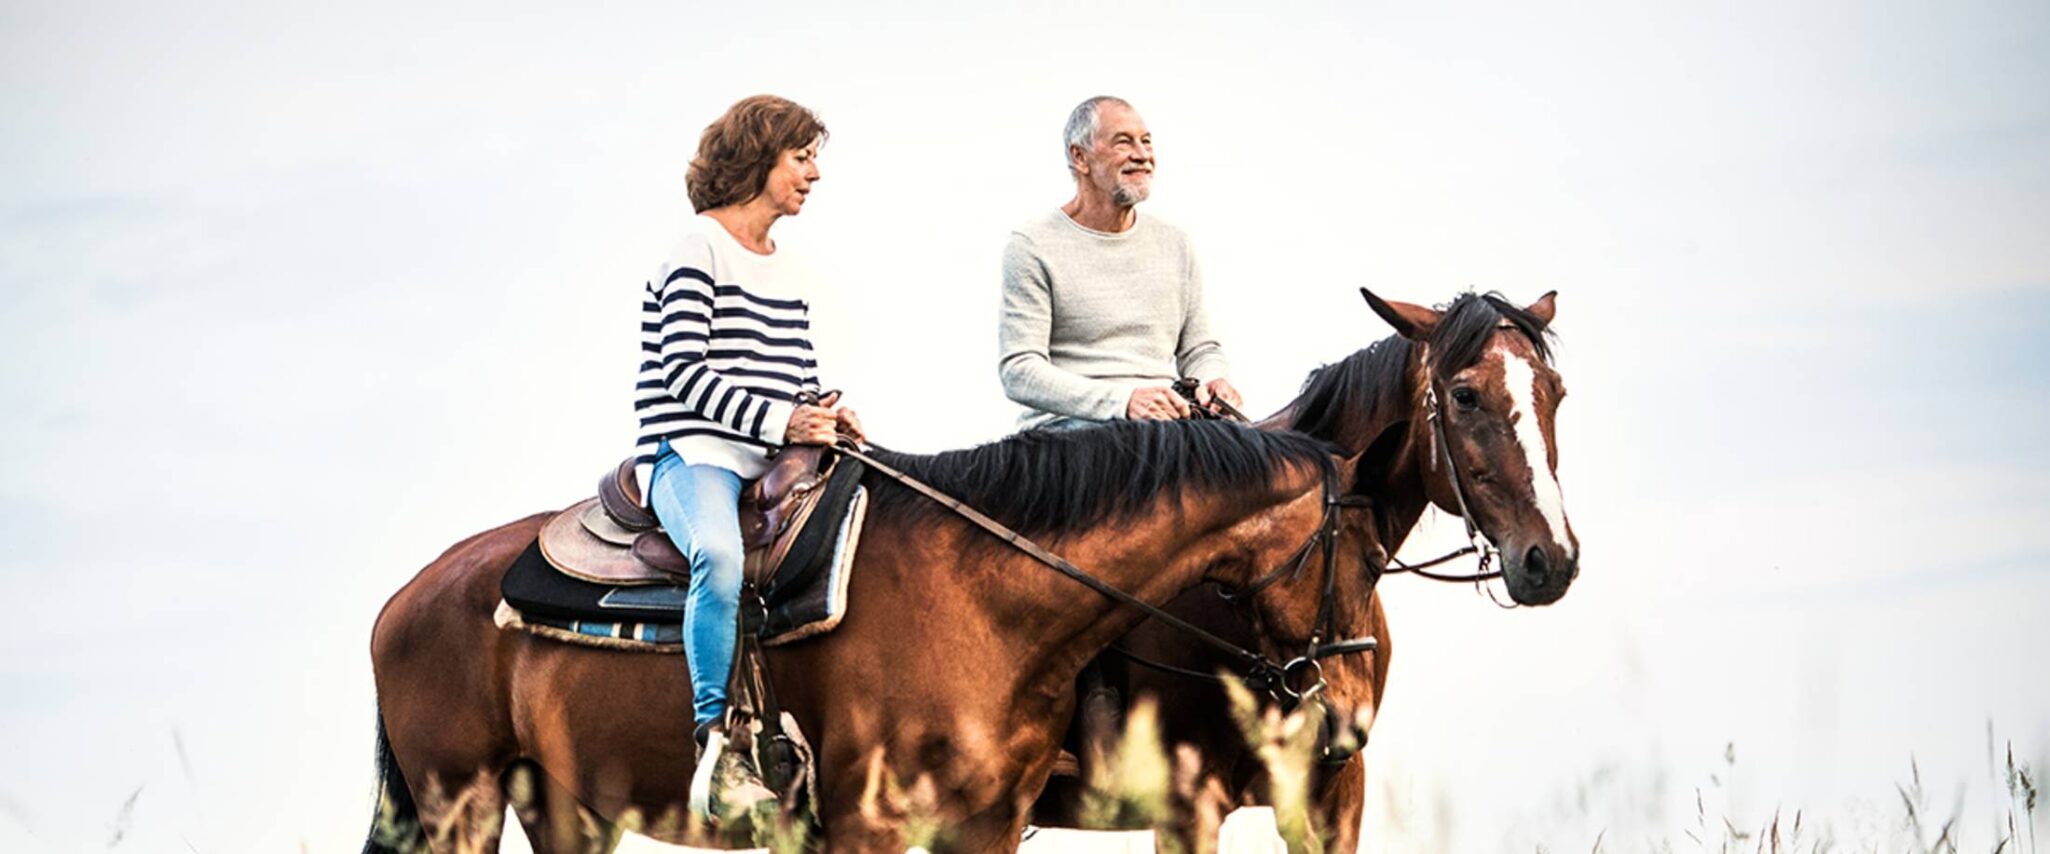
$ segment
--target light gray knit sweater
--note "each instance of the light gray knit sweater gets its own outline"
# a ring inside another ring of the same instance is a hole
[[[1206,381],[1227,375],[1228,365],[1203,310],[1201,277],[1186,234],[1165,222],[1141,214],[1126,232],[1109,233],[1083,228],[1058,209],[1012,232],[1004,253],[999,372],[1007,397],[1027,408],[1018,421],[1020,429],[1123,418],[1133,388],[1169,384],[1182,375]]]

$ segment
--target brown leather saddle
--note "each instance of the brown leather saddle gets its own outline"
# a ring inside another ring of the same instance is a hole
[[[627,459],[600,479],[596,495],[559,512],[543,525],[539,544],[548,562],[567,575],[587,581],[612,585],[681,584],[689,577],[689,563],[641,499],[634,458]],[[819,446],[787,446],[777,453],[765,475],[748,483],[741,496],[739,519],[746,556],[746,578],[758,587],[768,587],[813,513],[817,510],[840,457]]]

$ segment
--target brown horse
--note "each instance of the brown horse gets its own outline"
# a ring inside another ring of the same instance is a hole
[[[873,470],[863,480],[872,500],[842,624],[830,635],[767,651],[767,665],[784,707],[794,713],[817,755],[817,821],[829,849],[903,851],[906,822],[929,818],[945,828],[939,847],[978,851],[1016,848],[1029,806],[1052,768],[1081,667],[1143,616],[1062,576]],[[469,538],[428,565],[387,603],[372,637],[388,813],[380,825],[419,828],[396,847],[427,838],[437,851],[495,851],[510,770],[534,770],[520,820],[537,852],[606,849],[622,816],[671,817],[685,802],[693,766],[687,670],[675,657],[570,645],[494,626],[500,577],[546,519],[539,515]],[[1309,437],[1218,423],[1126,423],[1088,432],[1026,434],[972,449],[926,457],[878,452],[876,456],[1058,551],[1110,584],[1155,606],[1202,582],[1242,586],[1299,553],[1328,524],[1327,491],[1344,484],[1329,444]],[[1299,577],[1252,597],[1264,634],[1292,646],[1311,638],[1325,566],[1312,560]],[[645,827],[658,838],[686,842],[687,830],[658,821]],[[1338,594],[1364,602],[1361,572],[1348,572]],[[373,828],[371,851],[395,843]]]
[[[1380,299],[1362,290],[1373,310],[1399,333],[1312,373],[1298,397],[1258,426],[1304,432],[1354,452],[1353,491],[1371,499],[1374,513],[1355,516],[1355,541],[1368,554],[1397,552],[1429,504],[1462,516],[1499,551],[1508,596],[1518,604],[1541,605],[1558,600],[1577,573],[1578,545],[1565,516],[1556,476],[1555,414],[1565,389],[1549,364],[1548,327],[1555,313],[1554,294],[1521,309],[1494,295],[1463,294],[1442,311]],[[1266,803],[1265,771],[1228,718],[1222,685],[1151,666],[1212,674],[1231,665],[1149,620],[1116,645],[1128,654],[1107,654],[1100,659],[1108,683],[1125,685],[1127,697],[1154,696],[1169,713],[1162,716],[1163,739],[1198,746],[1207,772],[1221,782],[1232,803]],[[1379,709],[1392,645],[1372,577],[1362,585],[1370,594],[1356,602],[1355,624],[1379,641],[1376,652],[1325,663],[1330,693],[1352,709]],[[1363,758],[1356,754],[1319,767],[1312,808],[1335,853],[1357,849],[1366,786]],[[1209,584],[1184,593],[1168,605],[1168,612],[1227,638],[1251,644],[1259,639],[1258,616],[1228,602]],[[1074,825],[1079,783],[1062,778],[1036,807],[1034,821],[1054,826]],[[1197,850],[1194,804],[1180,802],[1170,832],[1189,850]],[[1103,737],[1078,722],[1069,743]],[[1378,577],[1379,560],[1357,564]],[[1359,722],[1363,740],[1372,714]]]

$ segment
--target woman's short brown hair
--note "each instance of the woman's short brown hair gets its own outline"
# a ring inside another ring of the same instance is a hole
[[[696,213],[749,201],[762,192],[768,175],[784,151],[803,148],[825,139],[828,131],[816,115],[803,106],[775,95],[758,95],[741,100],[705,129],[686,175],[687,192]]]

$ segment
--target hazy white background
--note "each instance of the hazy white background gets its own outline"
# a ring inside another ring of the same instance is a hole
[[[1151,213],[1189,229],[1205,261],[1211,307],[1253,411],[1278,408],[1309,370],[1386,334],[1354,290],[1432,303],[1474,286],[1525,300],[1559,289],[1562,479],[1585,554],[1582,578],[1557,607],[1502,613],[1467,590],[1396,578],[1385,589],[1397,642],[1390,695],[1371,748],[1370,847],[1379,850],[1588,850],[1605,830],[1607,850],[1689,849],[1699,786],[1710,818],[1757,824],[1778,807],[1831,821],[1844,839],[1888,829],[1913,756],[1941,814],[1960,808],[1975,851],[1994,845],[1993,740],[2050,766],[2050,450],[2050,5],[2026,2],[1515,3],[595,4],[571,14],[510,4],[4,3],[0,16],[0,595],[0,848],[12,851],[354,851],[372,808],[369,627],[381,601],[451,541],[578,496],[630,446],[636,295],[688,213],[680,179],[701,128],[740,96],[778,92],[818,109],[834,132],[807,212],[775,233],[822,271],[814,309],[826,382],[847,388],[880,441],[930,450],[994,439],[1011,423],[994,374],[998,255],[1008,229],[1067,198],[1058,133],[1068,107],[1098,92],[1129,97],[1151,122],[1162,158]],[[1422,556],[1457,533],[1441,519],[1411,550]]]

